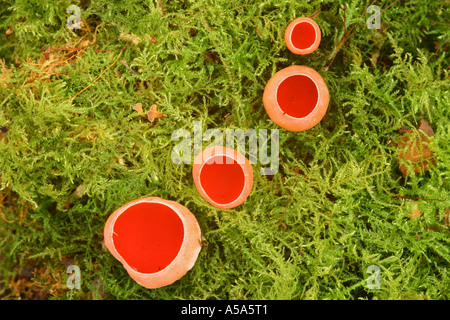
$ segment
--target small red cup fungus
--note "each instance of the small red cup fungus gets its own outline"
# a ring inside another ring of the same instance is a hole
[[[147,288],[157,288],[169,285],[180,278],[193,267],[201,249],[201,230],[195,217],[187,208],[176,202],[162,199],[157,197],[149,197],[132,201],[118,209],[108,217],[104,230],[104,238],[106,246],[113,256],[121,262],[128,273],[136,282]]]
[[[292,21],[288,26],[285,31],[285,42],[288,48],[292,53],[300,55],[304,55],[309,54],[313,52],[318,48],[321,41],[321,32],[320,28],[316,22],[310,18],[304,17],[299,17]]]
[[[302,131],[307,130],[319,123],[326,113],[329,102],[329,92],[323,79],[318,72],[308,67],[302,66],[290,66],[275,73],[267,83],[263,95],[263,103],[267,113],[272,120],[280,126],[291,131]]]
[[[253,185],[253,172],[252,167],[248,159],[236,150],[220,146],[215,146],[205,149],[195,157],[193,167],[193,177],[196,188],[202,197],[215,207],[225,209],[233,208],[243,203],[250,193]]]

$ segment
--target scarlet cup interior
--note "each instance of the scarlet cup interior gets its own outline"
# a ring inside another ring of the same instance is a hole
[[[113,229],[113,242],[116,250],[127,263],[132,268],[141,273],[154,273],[162,270],[170,264],[177,255],[181,247],[184,237],[184,228],[182,220],[174,210],[168,206],[160,203],[141,202],[131,206],[121,213],[115,222]]]
[[[207,160],[205,164],[201,168],[199,181],[203,189],[210,199],[219,204],[227,204],[236,200],[241,194],[245,186],[245,176],[242,167],[235,159],[226,156],[218,155],[219,156],[214,156]]]
[[[296,24],[293,29],[291,35],[291,41],[293,46],[299,49],[306,49],[311,47],[314,43],[316,39],[316,32],[313,25],[308,22],[301,22]]]
[[[283,80],[279,85],[277,92],[277,101],[280,108],[284,113],[296,118],[303,118],[310,114],[314,109],[318,101],[318,90],[316,85],[312,79],[307,76],[301,75],[292,75]]]

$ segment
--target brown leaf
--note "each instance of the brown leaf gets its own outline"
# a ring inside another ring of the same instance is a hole
[[[137,103],[133,105],[132,108],[134,110],[138,112],[141,116],[145,116],[145,114],[142,107],[142,103]]]
[[[421,216],[422,214],[423,213],[419,210],[418,205],[416,202],[412,207],[409,213],[411,219],[415,219]]]
[[[419,123],[418,129],[417,131],[407,127],[402,127],[400,131],[403,133],[397,146],[399,150],[398,157],[400,169],[404,177],[412,174],[408,170],[408,164],[412,162],[413,169],[416,174],[425,172],[432,166],[436,166],[436,161],[434,157],[434,154],[429,147],[430,142],[431,144],[430,138],[434,136],[434,132],[427,122],[422,119]]]
[[[163,117],[167,117],[167,116],[160,112],[156,110],[157,106],[156,105],[152,105],[149,111],[146,113],[149,121],[152,122],[154,122],[155,119]]]
[[[420,130],[427,134],[428,136],[432,136],[431,137],[435,135],[433,130],[430,126],[425,120],[421,119],[419,122],[419,125],[418,130]]]

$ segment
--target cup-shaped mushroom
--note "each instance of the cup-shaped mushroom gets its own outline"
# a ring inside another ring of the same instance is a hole
[[[292,21],[288,26],[285,31],[285,41],[286,45],[291,52],[295,54],[302,55],[309,54],[313,52],[319,47],[321,40],[321,32],[320,28],[316,22],[310,18],[304,17],[299,17]]]
[[[121,262],[128,273],[136,282],[147,288],[157,288],[169,285],[181,278],[189,270],[193,267],[201,249],[201,231],[195,216],[184,206],[176,202],[155,197],[149,197],[132,201],[114,211],[108,218],[104,228],[104,238],[106,246],[113,256]]]
[[[326,113],[329,102],[329,92],[325,82],[318,72],[308,67],[302,66],[290,66],[275,73],[267,83],[263,95],[263,103],[267,113],[273,122],[286,129],[292,131],[303,131],[311,128],[320,122]]]
[[[243,203],[250,193],[253,185],[253,172],[251,164],[245,156],[233,149],[220,146],[215,146],[205,149],[195,157],[192,172],[195,185],[201,196],[212,205],[219,208],[226,209],[235,207]]]

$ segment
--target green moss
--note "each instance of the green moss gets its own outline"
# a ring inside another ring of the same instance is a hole
[[[8,129],[0,143],[0,297],[16,298],[18,293],[13,290],[24,266],[32,266],[31,286],[18,290],[23,298],[31,298],[38,288],[49,299],[429,299],[448,299],[450,257],[448,227],[450,156],[448,54],[449,31],[444,16],[449,5],[441,1],[413,1],[395,3],[380,1],[382,29],[369,30],[364,24],[370,14],[362,15],[366,2],[347,1],[344,21],[344,1],[160,1],[125,1],[77,2],[88,28],[69,30],[66,25],[68,1],[18,1],[0,3],[0,56],[5,62],[0,79],[0,125]],[[178,201],[196,215],[208,244],[202,251],[193,269],[174,285],[149,291],[133,281],[115,258],[102,247],[103,227],[108,216],[120,205],[143,196],[157,196]],[[202,120],[205,128],[280,129],[280,171],[273,177],[259,175],[260,164],[254,165],[255,179],[252,193],[242,205],[229,211],[213,208],[198,194],[191,177],[191,166],[171,162],[172,130],[183,127],[193,133],[193,120]],[[270,121],[262,105],[263,88],[273,72],[295,63],[315,68],[327,83],[331,98],[328,112],[322,122],[308,131],[295,133],[283,130]],[[438,165],[423,174],[403,178],[398,166],[397,147],[401,126],[414,127],[423,117],[436,132],[431,145]],[[321,8],[316,19],[322,30],[322,43],[317,51],[307,56],[295,56],[284,45],[284,29],[293,18],[316,13]],[[81,268],[82,289],[70,291],[65,285],[67,257]],[[147,111],[153,103],[167,116],[151,123],[131,108],[139,101]],[[368,266],[377,265],[382,273],[380,289],[367,288]],[[71,60],[51,69],[48,64],[66,60],[76,52],[50,49],[73,47],[84,48]],[[411,201],[417,201],[422,216],[410,220]],[[338,44],[351,28],[357,32],[339,48]],[[124,38],[124,33],[141,39],[136,45]],[[42,56],[41,47],[52,54],[49,62]],[[119,61],[126,61],[132,72]],[[5,34],[12,25],[13,34]],[[81,41],[92,41],[83,47]]]

